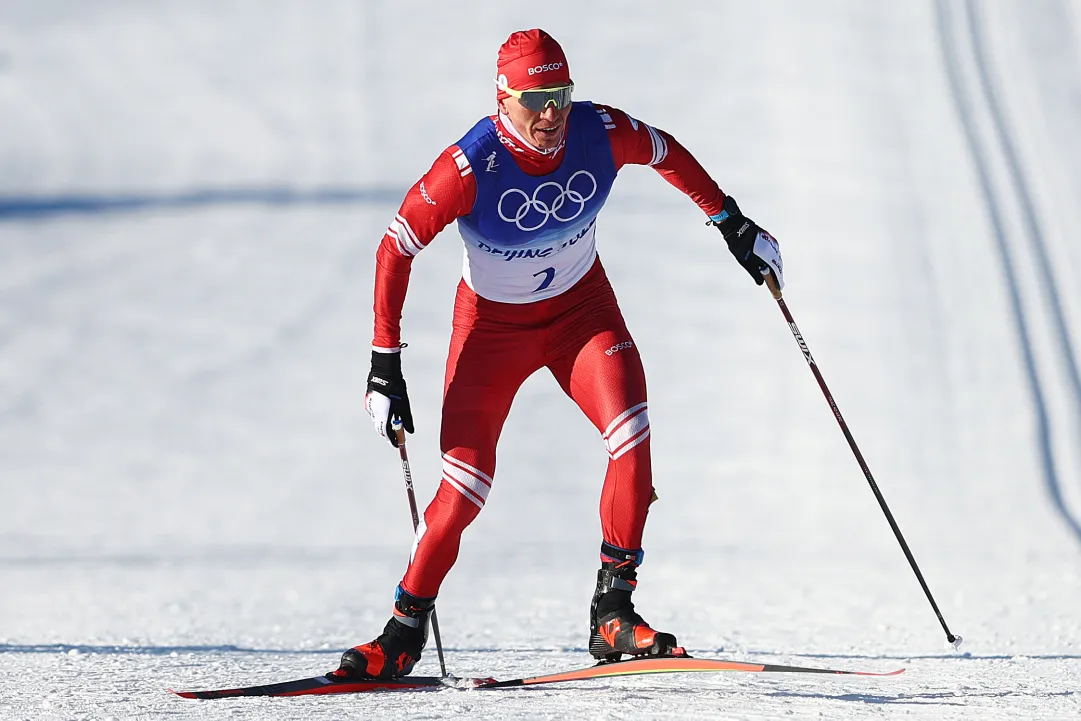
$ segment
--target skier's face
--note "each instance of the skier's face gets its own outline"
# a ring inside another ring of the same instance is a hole
[[[520,134],[537,148],[545,150],[557,147],[562,139],[571,108],[570,104],[560,111],[550,104],[541,112],[532,111],[525,107],[515,97],[509,97],[499,102],[502,108]]]

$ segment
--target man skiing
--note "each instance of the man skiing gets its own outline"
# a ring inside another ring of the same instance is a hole
[[[497,439],[519,386],[535,371],[546,366],[602,435],[609,461],[601,498],[601,566],[590,610],[589,653],[606,662],[624,655],[685,655],[672,634],[654,631],[635,610],[631,598],[642,557],[642,533],[653,491],[645,378],[641,362],[595,248],[596,220],[619,169],[628,164],[653,166],[668,182],[689,196],[721,231],[732,253],[759,285],[770,266],[780,280],[780,258],[775,241],[741,213],[737,205],[674,138],[612,107],[571,100],[573,85],[564,51],[546,32],[536,29],[513,33],[499,50],[497,64],[497,114],[484,118],[439,156],[429,171],[411,188],[378,248],[375,284],[375,333],[365,404],[380,434],[398,446],[391,422],[399,421],[407,433],[414,429],[401,363],[400,323],[412,259],[448,224],[456,219],[466,248],[463,276],[456,295],[441,422],[442,481],[419,526],[408,568],[397,589],[392,617],[375,640],[346,651],[334,676],[386,678],[407,675],[421,655],[435,598],[458,553],[461,534],[482,508],[494,479]]]

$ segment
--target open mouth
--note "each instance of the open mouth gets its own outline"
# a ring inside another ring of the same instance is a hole
[[[536,132],[540,134],[542,137],[551,138],[555,138],[561,128],[560,124],[555,126],[539,126],[535,128]]]

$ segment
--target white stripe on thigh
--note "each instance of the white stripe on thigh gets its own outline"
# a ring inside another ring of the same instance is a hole
[[[483,507],[491,487],[492,480],[490,476],[470,465],[458,460],[447,454],[443,454],[443,479],[453,486],[467,498],[479,507]]]
[[[606,449],[611,459],[617,459],[642,442],[649,436],[649,424],[647,410],[647,404],[643,402],[621,413],[608,427],[603,435],[605,442]]]

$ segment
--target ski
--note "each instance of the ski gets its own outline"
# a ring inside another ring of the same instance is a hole
[[[748,672],[753,673],[799,673],[866,676],[891,676],[903,673],[903,668],[887,672],[855,671],[717,660],[682,657],[662,657],[658,658],[632,659],[613,663],[606,663],[572,671],[504,681],[491,680],[480,684],[477,688],[501,688],[624,676],[666,673]]]
[[[168,691],[180,697],[191,699],[213,699],[243,697],[280,697],[327,694],[360,693],[377,691],[414,690],[434,689],[447,686],[440,677],[407,677],[385,680],[362,680],[340,681],[323,675],[314,677],[264,685],[227,689],[192,691]],[[454,680],[448,678],[447,682],[453,684]]]
[[[500,681],[490,678],[473,678],[405,677],[387,680],[362,680],[338,681],[326,675],[274,684],[228,689],[193,691],[169,691],[183,698],[194,699],[214,699],[250,696],[277,697],[324,694],[359,693],[376,691],[435,690],[446,688],[483,690],[626,676],[665,673],[696,673],[725,672],[817,674],[877,677],[895,676],[904,672],[903,668],[885,672],[857,671],[678,657],[635,659],[597,665],[565,672]]]

